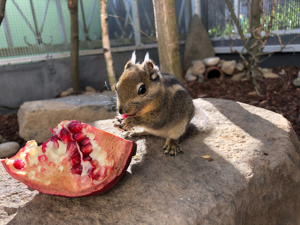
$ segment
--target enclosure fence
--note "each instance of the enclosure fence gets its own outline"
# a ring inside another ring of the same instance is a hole
[[[70,49],[70,17],[68,7],[68,0],[8,0],[6,4],[6,13],[0,31],[0,65],[38,61],[50,58],[68,57]],[[152,0],[108,0],[109,29],[112,51],[123,51],[157,47],[154,14]],[[228,40],[229,26],[233,37],[238,38],[237,29],[232,22],[228,23],[227,19],[231,20],[231,16],[225,1],[215,0],[175,0],[178,34],[180,42],[184,43],[193,14],[199,15],[212,41]],[[80,54],[85,55],[102,53],[102,47],[100,17],[100,7],[99,0],[78,0],[79,4],[78,13]],[[296,34],[300,33],[300,0],[278,0],[274,16],[274,23],[272,31],[282,35]],[[249,32],[249,19],[248,0],[230,0],[244,32]],[[262,7],[269,21],[273,0],[265,0]],[[229,52],[229,45],[226,43],[214,49],[217,51]],[[296,51],[300,49],[300,41],[296,46]]]

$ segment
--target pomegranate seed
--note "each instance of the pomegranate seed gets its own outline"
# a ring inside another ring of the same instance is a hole
[[[74,122],[69,123],[68,127],[71,132],[75,134],[78,133],[80,133],[82,131],[82,127],[83,128],[81,123],[77,121],[72,121]]]
[[[90,143],[81,147],[81,150],[83,154],[88,155],[92,150],[92,146]]]
[[[93,167],[97,167],[98,165],[98,161],[96,160],[95,160],[91,161],[92,168]]]
[[[82,171],[82,165],[78,164],[79,165],[74,165],[71,170],[72,173],[75,174],[81,175]]]
[[[53,147],[56,149],[60,148],[59,147],[58,140],[62,141],[61,140],[58,136],[54,135],[56,136],[52,136],[50,139],[50,141],[54,142],[53,143]]]
[[[45,143],[42,143],[42,147],[41,148],[43,153],[47,152],[46,151],[47,146],[47,142],[43,142]]]
[[[70,133],[67,129],[63,128],[62,128],[59,134],[62,141],[62,142],[66,144],[67,143],[72,140],[71,134]]]
[[[21,170],[23,167],[24,169],[25,164],[23,160],[21,159],[16,159],[13,164],[13,165],[16,169]]]
[[[45,162],[49,160],[48,159],[46,155],[40,155],[42,156],[38,156],[38,160],[41,162]]]
[[[83,157],[83,161],[91,161],[93,159],[89,156],[88,156],[84,158]]]
[[[72,141],[68,142],[67,146],[66,151],[70,153],[68,154],[72,154],[71,155],[75,153],[75,152],[79,152],[78,151],[77,145],[75,141]]]
[[[90,143],[90,139],[89,138],[85,138],[80,144],[82,146],[86,145]]]
[[[71,160],[71,164],[73,165],[80,164],[80,156],[78,152],[76,153],[75,153]]]
[[[78,133],[77,133],[73,135],[73,139],[78,142],[80,142],[84,139],[86,138],[86,134],[85,136],[82,132]]]

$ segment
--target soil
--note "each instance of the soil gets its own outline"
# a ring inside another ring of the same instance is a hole
[[[300,140],[300,88],[294,87],[292,82],[297,76],[300,67],[278,67],[273,68],[273,72],[278,74],[280,72],[284,70],[285,74],[275,79],[266,79],[262,77],[256,78],[259,84],[265,92],[264,96],[257,96],[250,80],[242,81],[232,81],[229,76],[222,77],[224,79],[217,78],[213,78],[203,83],[200,83],[196,81],[190,82],[186,82],[186,88],[193,98],[218,98],[231,100],[245,103],[270,110],[283,115],[287,119],[290,121]],[[19,127],[17,118],[17,114],[8,114],[0,116],[0,134],[8,141],[15,141],[19,143],[21,147],[25,145],[26,141],[19,136]]]

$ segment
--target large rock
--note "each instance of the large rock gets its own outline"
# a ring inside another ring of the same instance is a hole
[[[187,36],[185,44],[184,61],[184,68],[186,69],[192,66],[192,61],[197,60],[202,60],[209,57],[214,57],[215,55],[214,49],[211,42],[206,29],[202,23],[201,20],[197,14],[195,14],[192,19]]]
[[[39,143],[46,141],[51,135],[50,129],[56,126],[61,120],[76,120],[84,122],[91,122],[97,120],[101,120],[114,118],[116,116],[115,109],[116,108],[114,98],[115,94],[111,92],[102,92],[104,93],[73,96],[70,96],[62,98],[39,101],[25,102],[20,108],[18,113],[19,131],[20,136],[26,140],[35,140]]]
[[[57,197],[28,191],[26,186],[13,179],[0,167],[0,214],[2,223],[17,224],[193,224],[208,225],[212,224],[225,225],[247,225],[300,224],[300,143],[289,122],[282,116],[273,112],[252,106],[227,100],[209,99],[199,99],[194,101],[198,111],[200,107],[209,119],[202,132],[189,131],[182,143],[184,154],[173,157],[163,154],[164,138],[149,136],[142,136],[134,138],[138,146],[137,154],[124,178],[110,191],[99,196],[79,198],[71,198]],[[91,124],[120,136],[121,132],[112,126],[112,120],[95,122]],[[203,121],[196,120],[192,122],[197,126]],[[211,159],[201,158],[205,155],[210,155]]]

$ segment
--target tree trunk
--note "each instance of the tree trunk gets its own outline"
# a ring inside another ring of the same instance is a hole
[[[0,26],[2,22],[5,15],[5,10],[6,0],[0,0]]]
[[[252,36],[251,36],[249,44],[249,48],[254,45],[257,40],[254,36],[258,37],[259,35],[260,37],[260,32],[258,28],[261,26],[260,21],[260,0],[252,0],[251,3],[251,22],[250,27]],[[249,63],[251,70],[251,80],[255,88],[258,95],[264,95],[264,93],[262,89],[258,83],[256,82],[256,78],[258,73],[259,61],[260,61],[259,48],[259,44],[257,43],[257,45],[248,51],[250,51],[249,59]]]
[[[109,83],[112,91],[115,91],[115,88],[116,80],[113,65],[113,61],[111,53],[109,35],[108,24],[107,5],[107,0],[100,0],[100,4],[101,10],[100,12],[101,16],[101,22],[102,36],[103,50],[106,63],[107,71],[108,73]]]
[[[156,36],[158,45],[158,49],[160,66],[161,71],[167,73],[174,75],[182,83],[181,66],[179,52],[179,46],[177,30],[177,25],[176,20],[177,22],[175,11],[175,5],[174,0],[153,0],[155,18],[156,32]]]
[[[81,93],[79,76],[79,39],[78,18],[78,0],[68,0],[68,6],[70,13],[71,33],[71,70],[72,86],[75,94],[79,94]]]

